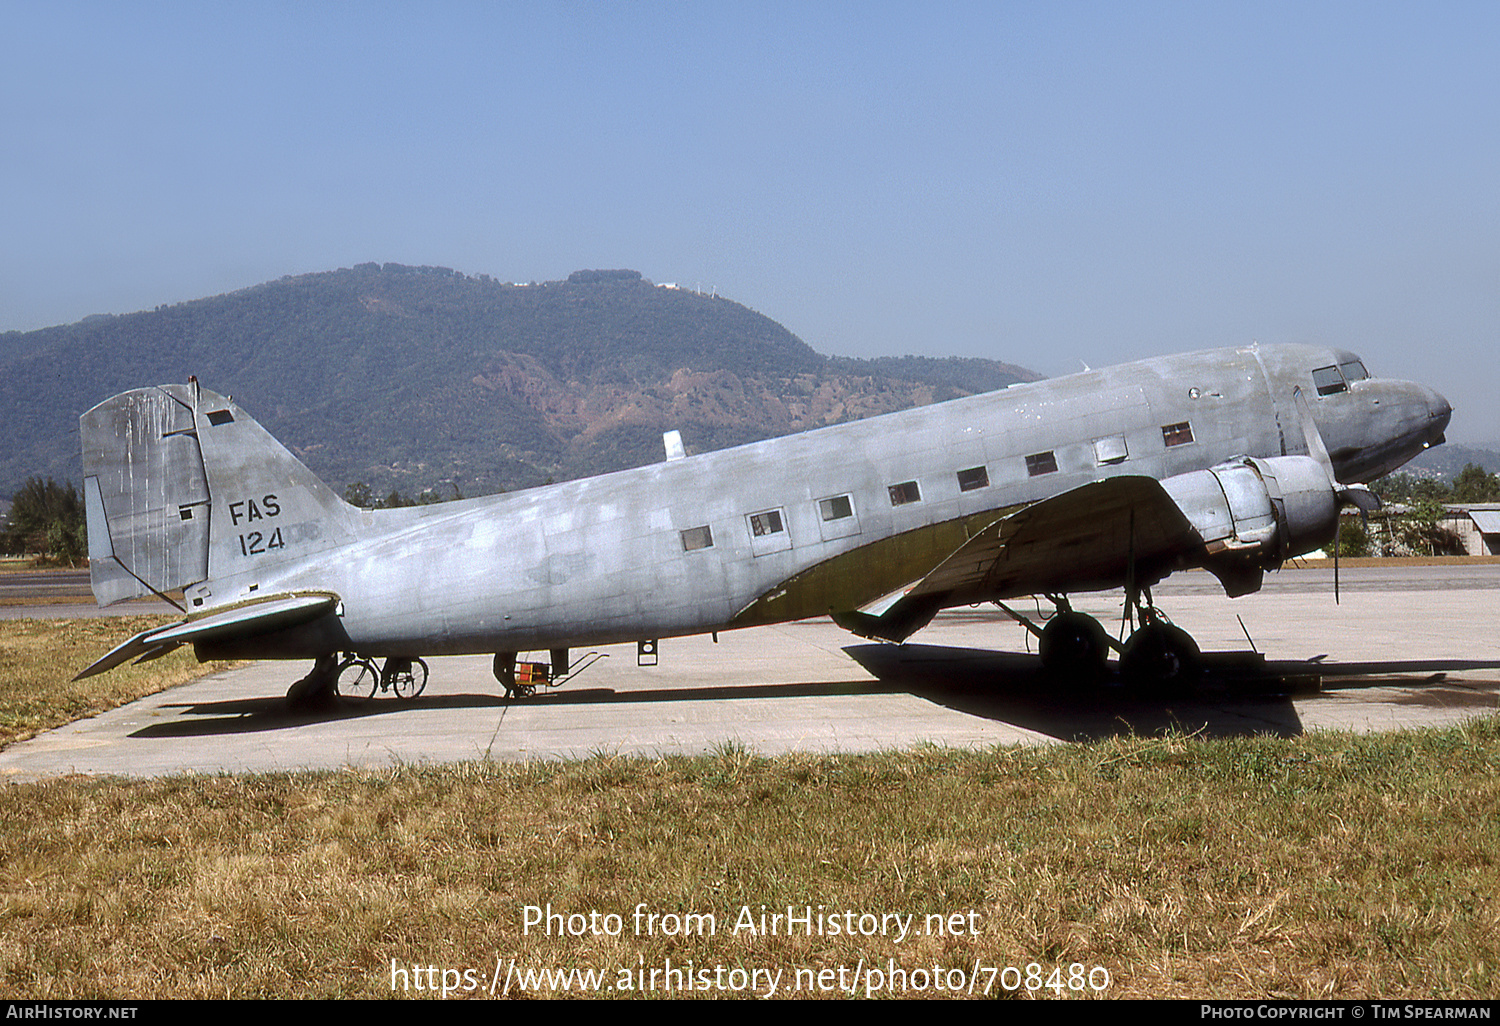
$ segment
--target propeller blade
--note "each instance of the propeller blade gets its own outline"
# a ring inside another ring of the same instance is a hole
[[[1364,515],[1382,508],[1382,501],[1364,484],[1344,485],[1338,481],[1325,443],[1302,389],[1298,387],[1292,392],[1309,454],[1325,470],[1339,504],[1356,506]]]
[[[1294,402],[1298,412],[1301,429],[1310,455],[1323,467],[1331,482],[1338,485],[1332,462],[1310,407],[1301,388],[1297,386],[1293,392]]]

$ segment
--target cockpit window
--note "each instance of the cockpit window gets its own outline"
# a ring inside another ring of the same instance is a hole
[[[1334,366],[1329,366],[1313,370],[1314,381],[1318,396],[1325,396],[1347,391],[1348,387],[1338,367]]]
[[[1361,362],[1357,360],[1351,362],[1339,364],[1339,368],[1347,381],[1352,382],[1365,380],[1370,376]]]

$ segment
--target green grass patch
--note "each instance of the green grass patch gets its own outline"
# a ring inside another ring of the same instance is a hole
[[[1330,733],[1283,739],[1124,738],[1083,745],[762,758],[732,744],[701,758],[640,759],[603,755],[571,763],[490,764],[245,776],[190,776],[140,781],[69,779],[7,786],[0,804],[0,988],[9,997],[390,997],[394,977],[410,996],[431,996],[445,969],[463,997],[467,969],[483,991],[496,967],[600,970],[607,985],[651,967],[780,972],[780,996],[794,996],[795,973],[897,967],[909,972],[1017,966],[1023,997],[1028,963],[1061,968],[1061,996],[1092,996],[1069,987],[1070,965],[1108,970],[1110,997],[1489,998],[1497,991],[1500,939],[1500,718],[1448,729],[1366,736]],[[978,929],[933,936],[735,935],[738,915],[806,908],[966,919]],[[550,906],[555,913],[620,917],[620,935],[551,936],[524,928],[526,906]],[[636,906],[661,915],[713,914],[715,932],[636,934]],[[543,997],[557,990],[535,983],[523,992]]]

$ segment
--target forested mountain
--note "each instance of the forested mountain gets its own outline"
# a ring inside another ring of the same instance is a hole
[[[1409,473],[1419,476],[1431,476],[1450,481],[1471,463],[1489,473],[1500,473],[1500,443],[1491,443],[1487,445],[1469,446],[1450,443],[1446,443],[1420,453],[1404,469]]]
[[[8,444],[0,452],[0,495],[9,495],[31,476],[81,479],[76,420],[84,410],[124,389],[197,378],[207,387],[229,394],[339,492],[350,482],[365,481],[378,495],[394,488],[412,494],[432,487],[473,496],[659,461],[662,431],[678,427],[692,453],[1005,386],[1037,375],[994,361],[906,357],[868,361],[822,356],[774,321],[730,300],[652,284],[633,271],[580,271],[561,281],[518,286],[443,268],[372,264],[287,278],[228,294],[127,315],[90,317],[74,325],[0,334],[0,417]]]

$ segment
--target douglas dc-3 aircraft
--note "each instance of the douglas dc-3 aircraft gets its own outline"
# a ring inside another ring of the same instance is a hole
[[[827,615],[860,636],[901,643],[943,608],[1043,594],[1058,610],[1037,633],[1042,664],[1064,675],[1097,676],[1114,646],[1126,680],[1174,680],[1195,671],[1198,647],[1151,604],[1150,587],[1177,568],[1206,567],[1233,597],[1259,590],[1263,572],[1333,540],[1340,506],[1379,504],[1363,485],[1441,440],[1452,410],[1444,398],[1420,384],[1371,377],[1354,353],[1303,345],[1273,345],[1168,356],[1034,383],[686,458],[669,432],[665,462],[510,494],[411,508],[363,510],[347,505],[235,403],[193,382],[125,392],[81,417],[92,588],[100,605],[182,589],[185,620],[132,637],[81,673],[81,677],[191,643],[199,658],[312,659],[315,668],[288,692],[294,702],[324,698],[394,676],[411,688],[410,667],[424,655],[496,653],[495,673],[509,692],[528,692],[515,676],[516,652],[550,650],[553,674],[567,674],[570,649],[633,641],[654,656],[656,639]],[[1069,609],[1067,594],[1124,586],[1133,634],[1119,647],[1095,619]]]

